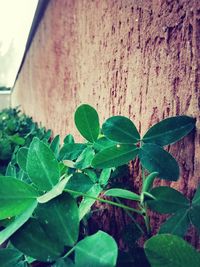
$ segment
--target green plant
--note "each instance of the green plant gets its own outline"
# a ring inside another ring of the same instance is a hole
[[[178,191],[169,187],[159,187],[153,188],[153,182],[157,178],[173,181],[177,181],[179,177],[179,167],[177,161],[163,147],[179,140],[189,133],[195,126],[195,119],[185,116],[179,116],[166,119],[151,127],[142,138],[132,121],[122,116],[114,116],[105,121],[101,130],[97,112],[90,105],[81,105],[76,111],[74,120],[77,128],[87,142],[81,143],[76,143],[71,135],[67,135],[62,146],[60,144],[60,139],[58,135],[49,144],[34,137],[29,147],[23,147],[18,150],[15,164],[12,165],[12,176],[0,176],[0,218],[5,228],[0,232],[0,244],[10,239],[6,249],[0,251],[0,264],[1,262],[1,253],[9,255],[8,260],[14,260],[17,267],[23,264],[29,265],[36,260],[46,262],[55,267],[68,266],[80,267],[85,266],[99,267],[126,266],[142,266],[149,266],[156,267],[161,266],[172,267],[187,266],[179,264],[174,255],[181,253],[185,255],[192,253],[193,266],[200,266],[200,255],[180,238],[171,234],[183,236],[191,223],[199,229],[199,200],[200,190],[199,188],[191,202]],[[101,231],[93,235],[87,236],[85,229],[88,216],[93,216],[91,208],[96,200],[116,206],[125,210],[133,223],[123,232],[123,239],[129,248],[129,252],[118,252],[115,240],[109,235]],[[142,171],[142,187],[139,195],[123,187],[113,188],[117,173],[120,173],[121,166],[136,158],[139,158]],[[161,213],[174,214],[161,226],[160,233],[156,236],[152,237],[150,221],[148,215],[148,208]],[[141,236],[147,240],[143,249],[137,243]],[[144,224],[139,225],[134,216],[136,214],[143,218]],[[134,207],[126,204],[126,198],[137,203]],[[168,244],[171,249],[164,249]],[[18,174],[25,179],[20,180]],[[100,197],[103,193],[106,198]]]

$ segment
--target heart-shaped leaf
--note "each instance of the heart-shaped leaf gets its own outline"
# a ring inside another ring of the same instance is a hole
[[[58,183],[60,176],[59,166],[58,162],[55,157],[53,151],[45,144],[37,138],[34,138],[30,145],[28,153],[27,162],[27,172],[32,181],[36,184],[39,189],[42,190],[46,191],[51,189]]]
[[[188,267],[190,266],[195,267],[199,267],[200,265],[200,254],[190,245],[185,241],[179,237],[169,234],[159,234],[147,240],[144,246],[146,255],[152,267]]]
[[[114,116],[106,120],[102,127],[103,134],[108,138],[114,141],[122,143],[136,143],[140,140],[140,136],[138,131],[137,130],[137,129],[132,121],[126,117],[122,116]]]
[[[194,128],[196,120],[194,118],[186,116],[174,116],[176,117],[171,117],[161,121],[150,128],[144,136],[142,140],[146,143],[155,143],[161,146],[164,146],[175,142],[179,140],[186,135]]]
[[[173,213],[178,211],[182,209],[188,209],[190,205],[190,203],[188,199],[182,194],[178,191],[172,188],[166,186],[162,186],[154,188],[149,193],[155,197],[155,200],[151,200],[147,201],[148,206],[153,210],[158,212],[161,213]]]
[[[80,106],[76,110],[74,118],[76,126],[79,131],[84,138],[90,142],[92,142],[92,143],[96,141],[99,135],[100,130],[98,113],[96,111],[94,108],[86,104],[84,104]]]
[[[15,216],[23,212],[28,208],[35,202],[38,195],[37,191],[31,186],[15,178],[5,176],[0,176],[0,219],[6,219],[4,218]]]
[[[139,157],[143,167],[147,169],[150,172],[158,172],[159,174],[159,178],[160,178],[172,181],[177,181],[179,177],[179,167],[176,161],[168,152],[164,150],[159,146],[155,144],[144,144],[140,149],[139,153]]]
[[[135,145],[122,144],[118,144],[116,145],[102,150],[96,154],[92,162],[92,166],[95,168],[108,168],[120,166],[128,163],[129,161],[134,159],[137,155],[139,150],[138,149]]]

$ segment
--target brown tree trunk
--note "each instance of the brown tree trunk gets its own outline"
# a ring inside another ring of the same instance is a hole
[[[27,55],[15,85],[12,98],[13,105],[20,104],[26,113],[63,136],[71,131],[79,140],[80,138],[74,126],[72,114],[80,103],[87,103],[93,105],[100,114],[101,121],[110,116],[120,114],[130,117],[135,123],[142,134],[153,124],[164,118],[175,115],[184,114],[197,118],[197,130],[175,145],[169,147],[170,151],[178,161],[180,165],[181,172],[179,181],[170,185],[185,193],[188,197],[192,196],[200,180],[200,139],[199,135],[200,117],[199,109],[200,103],[200,1],[194,0],[153,0],[149,1],[117,0],[90,0],[51,0],[44,15]],[[113,208],[106,212],[97,218],[97,223],[105,230],[109,229],[117,234],[126,222],[124,214]],[[130,179],[134,189],[139,190],[141,178],[138,172],[138,162],[132,166]],[[152,214],[151,221],[155,232],[162,219]],[[198,237],[192,229],[189,236],[194,245],[198,245]],[[165,182],[156,182],[161,185]]]

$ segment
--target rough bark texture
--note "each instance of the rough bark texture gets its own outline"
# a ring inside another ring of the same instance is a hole
[[[153,124],[169,116],[184,114],[197,118],[197,130],[183,140],[168,148],[179,162],[181,171],[180,180],[172,185],[191,197],[200,179],[200,138],[199,134],[200,120],[200,95],[199,91],[200,85],[200,2],[196,0],[153,0],[149,1],[117,0],[51,0],[44,15],[20,73],[13,92],[12,101],[13,106],[20,104],[25,112],[44,125],[52,129],[63,136],[70,132],[80,139],[73,121],[73,114],[77,106],[82,103],[92,104],[99,111],[101,121],[113,114],[120,114],[130,117],[143,134]],[[104,224],[103,228],[110,228],[109,219],[112,219],[113,231],[117,233],[117,226],[123,227],[123,217],[117,213],[104,214],[99,224]],[[131,177],[137,190],[140,184],[137,167],[137,163],[133,164]],[[161,219],[153,214],[151,220],[156,230]],[[189,236],[193,244],[197,245],[198,239],[192,230]],[[115,226],[113,220],[117,221]]]

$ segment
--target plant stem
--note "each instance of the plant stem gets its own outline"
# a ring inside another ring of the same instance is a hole
[[[94,199],[103,203],[105,203],[119,207],[124,209],[127,210],[143,215],[143,212],[139,210],[132,208],[123,204],[121,204],[108,200],[106,200],[101,198],[95,197],[85,194],[85,193],[72,190],[65,188],[65,190],[64,191],[75,194],[79,194],[86,197],[93,199]]]
[[[145,234],[144,230],[142,229],[140,225],[139,225],[135,219],[129,211],[130,210],[125,210],[125,211],[127,214],[131,219],[136,226],[143,235]],[[120,200],[117,198],[115,198],[118,203],[122,204]]]
[[[66,258],[74,251],[75,247],[75,246],[71,248],[62,258]]]

